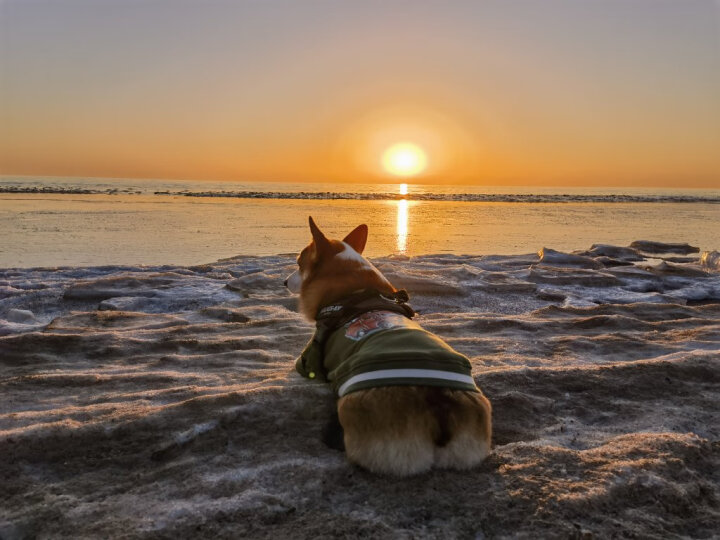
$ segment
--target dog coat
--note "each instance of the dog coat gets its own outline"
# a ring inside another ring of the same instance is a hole
[[[468,358],[457,352],[435,335],[423,329],[408,317],[415,313],[405,303],[408,294],[401,291],[390,297],[372,291],[361,293],[361,301],[353,303],[353,297],[338,304],[324,308],[318,315],[316,333],[296,362],[296,370],[305,377],[329,381],[338,397],[371,387],[408,385],[427,386],[438,386],[469,391],[479,391],[471,375],[471,366]],[[379,308],[364,311],[362,305]],[[351,317],[342,317],[349,312]]]

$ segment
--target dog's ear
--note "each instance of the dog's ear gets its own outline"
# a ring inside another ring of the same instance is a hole
[[[330,242],[320,230],[316,224],[311,216],[309,216],[309,224],[313,239],[315,243],[316,249],[318,254],[323,253],[330,251]]]
[[[356,251],[361,255],[366,245],[368,233],[368,229],[367,225],[363,224],[357,227],[342,240],[352,247]]]

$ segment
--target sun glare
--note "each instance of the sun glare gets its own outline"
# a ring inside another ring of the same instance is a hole
[[[427,162],[427,158],[425,153],[422,148],[412,143],[403,142],[395,144],[387,149],[382,156],[382,162],[385,170],[392,174],[397,176],[408,177],[416,175],[422,172],[426,168]]]

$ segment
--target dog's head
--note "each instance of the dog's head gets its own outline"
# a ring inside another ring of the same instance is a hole
[[[314,320],[319,309],[355,292],[365,289],[374,288],[381,292],[394,292],[395,288],[386,279],[362,254],[367,241],[368,229],[366,225],[359,225],[342,240],[328,239],[310,216],[309,223],[312,239],[311,243],[303,249],[297,259],[298,269],[284,281],[291,292],[300,294],[300,310],[309,320]]]

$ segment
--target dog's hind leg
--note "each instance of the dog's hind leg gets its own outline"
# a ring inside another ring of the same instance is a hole
[[[344,439],[347,456],[350,461],[376,473],[400,476],[407,476],[428,471],[432,467],[435,456],[433,437],[434,419],[426,407],[424,397],[413,387],[373,388],[352,393],[340,399],[338,403],[339,418],[344,430]]]
[[[438,468],[468,469],[480,464],[489,454],[491,450],[491,404],[481,393],[469,392],[458,390],[446,390],[448,397],[452,399],[452,404],[445,416],[444,420],[447,424],[444,429],[450,434],[446,443],[435,447],[434,466]]]

